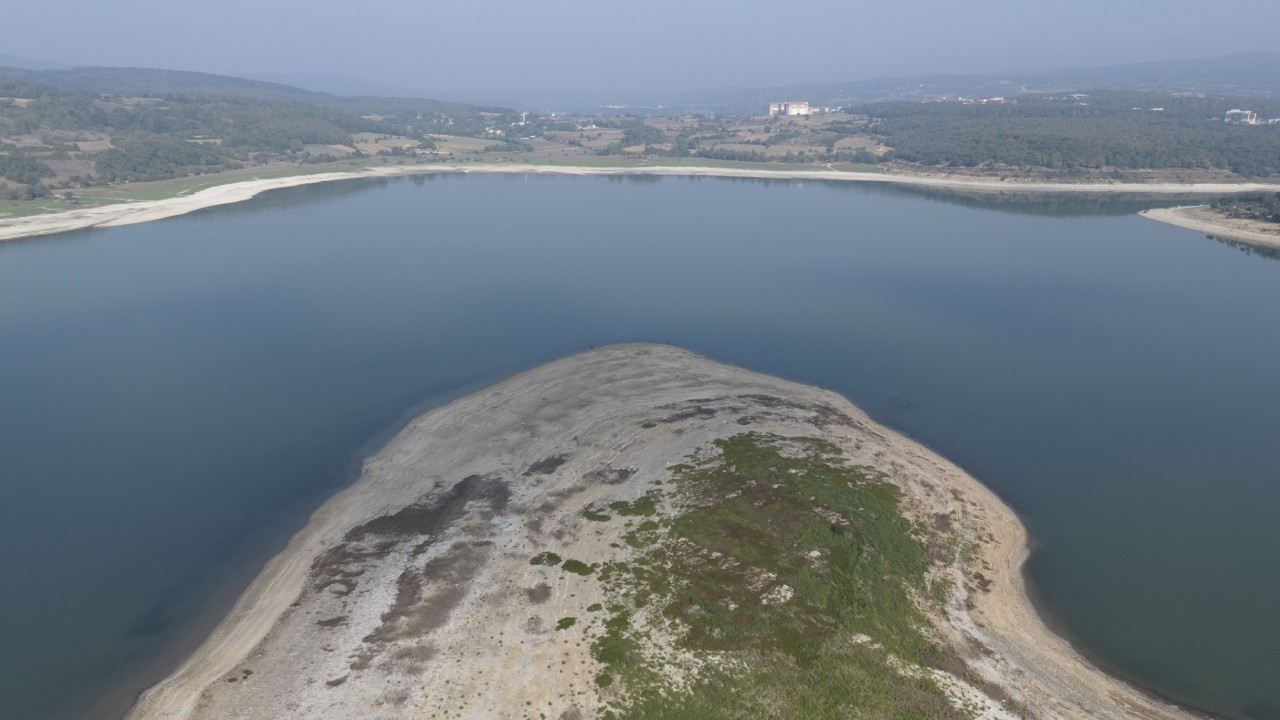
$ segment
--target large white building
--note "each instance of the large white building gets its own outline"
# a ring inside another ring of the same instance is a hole
[[[769,116],[805,116],[810,115],[812,111],[808,102],[804,101],[785,101],[781,102],[771,103],[769,107]]]
[[[1258,121],[1256,112],[1248,110],[1236,109],[1230,109],[1225,115],[1225,122],[1232,124],[1257,124]]]

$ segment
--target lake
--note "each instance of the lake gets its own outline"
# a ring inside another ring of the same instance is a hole
[[[0,243],[0,696],[9,718],[78,718],[120,714],[143,684],[157,679],[205,633],[267,558],[324,498],[352,479],[360,461],[417,412],[530,366],[598,344],[627,341],[671,342],[744,367],[830,388],[965,467],[1019,510],[1037,542],[1028,575],[1051,623],[1102,665],[1172,698],[1233,718],[1280,719],[1280,530],[1280,261],[1137,216],[1135,200],[969,198],[858,184],[661,177],[438,176],[300,186],[162,222]]]

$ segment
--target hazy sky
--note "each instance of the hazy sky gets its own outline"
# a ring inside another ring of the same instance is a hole
[[[927,73],[1004,72],[1276,50],[1280,44],[1280,0],[1129,0],[876,0],[870,3],[845,0],[661,0],[421,1],[397,0],[222,0],[214,3],[185,0],[62,0],[7,3],[0,26],[0,52],[61,63],[161,67],[233,74],[310,73],[363,77],[413,89],[480,92],[521,88],[602,90],[690,89],[730,85],[761,86]]]

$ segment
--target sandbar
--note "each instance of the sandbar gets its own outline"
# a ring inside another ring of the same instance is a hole
[[[1231,218],[1213,210],[1209,205],[1197,205],[1168,208],[1158,208],[1140,211],[1141,216],[1154,220],[1204,233],[1212,236],[1254,245],[1276,248],[1280,248],[1280,225],[1261,221]]]

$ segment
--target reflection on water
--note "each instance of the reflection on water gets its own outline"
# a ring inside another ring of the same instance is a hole
[[[1008,191],[967,191],[959,189],[896,185],[884,187],[885,192],[906,194],[971,208],[995,210],[1008,213],[1057,217],[1103,216],[1131,215],[1150,208],[1209,203],[1221,195],[1117,194],[1080,192],[1055,194]]]
[[[1280,248],[1246,243],[1226,238],[1223,238],[1207,234],[1207,238],[1214,240],[1239,251],[1246,255],[1273,260],[1280,260]]]

